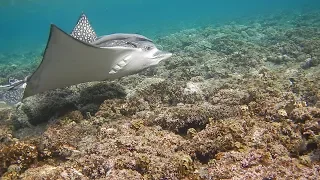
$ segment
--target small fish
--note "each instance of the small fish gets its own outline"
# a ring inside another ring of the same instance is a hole
[[[4,101],[6,104],[11,105],[16,105],[16,104],[21,102],[23,96],[24,90],[25,89],[20,88],[18,89],[16,89],[8,91],[4,91],[0,92],[0,101]]]
[[[26,86],[25,80],[18,80],[14,78],[10,77],[12,78],[9,78],[8,83],[7,85],[1,85],[0,88],[0,101],[4,101],[6,104],[11,105],[15,105],[20,102],[21,102],[23,96],[24,90]]]

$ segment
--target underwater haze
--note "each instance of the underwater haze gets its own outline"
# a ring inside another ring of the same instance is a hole
[[[134,1],[124,0],[108,0],[110,1],[98,0],[93,1],[85,0],[69,1],[57,0],[53,1],[45,0],[2,0],[0,3],[0,52],[28,51],[34,48],[42,48],[48,38],[49,26],[52,22],[67,32],[71,32],[74,25],[81,12],[85,12],[91,22],[97,33],[101,35],[119,32],[134,33],[139,33],[151,38],[162,36],[182,29],[210,25],[214,26],[219,23],[223,23],[229,21],[235,21],[240,18],[265,15],[281,11],[310,11],[319,7],[320,2],[316,0],[246,0],[242,1],[236,0],[163,0],[159,1],[145,0],[138,0]]]

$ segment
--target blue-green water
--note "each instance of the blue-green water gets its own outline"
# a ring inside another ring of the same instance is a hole
[[[309,11],[320,8],[320,0],[245,0],[241,1],[237,0],[163,0],[159,1],[143,0],[130,1],[128,0],[111,0],[107,1],[103,0],[83,0],[73,1],[57,0],[53,1],[45,0],[2,0],[0,6],[0,52],[8,52],[29,51],[43,46],[47,40],[50,23],[54,23],[67,32],[71,31],[79,15],[82,11],[86,13],[90,20],[98,35],[108,34],[118,32],[139,33],[152,38],[163,36],[182,29],[209,25],[214,26],[220,23],[231,21],[236,21],[240,18],[259,16],[266,16],[281,11],[295,11],[300,12]]]

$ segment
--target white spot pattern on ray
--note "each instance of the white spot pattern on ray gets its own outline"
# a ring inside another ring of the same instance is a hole
[[[81,14],[81,15],[78,21],[71,34],[74,38],[81,40],[85,42],[90,43],[96,40],[97,36],[95,32],[91,26],[89,21],[85,14]]]

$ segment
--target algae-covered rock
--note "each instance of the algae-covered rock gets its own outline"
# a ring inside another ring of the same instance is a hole
[[[12,112],[13,110],[11,109],[13,108],[4,104],[1,108],[1,101],[0,103],[0,121],[10,120],[9,119],[11,118]]]
[[[99,106],[103,101],[107,99],[118,98],[122,98],[126,95],[123,88],[118,85],[106,83],[97,83],[99,84],[90,85],[76,86],[68,88],[53,90],[30,97],[26,98],[23,102],[23,104],[18,107],[13,119],[15,127],[18,128],[28,126],[29,122],[32,125],[37,125],[42,123],[47,122],[52,118],[56,118],[63,115],[68,112],[75,110],[80,110],[84,116],[88,111],[90,114],[94,114],[98,111]]]
[[[84,104],[94,103],[95,104],[101,104],[104,100],[111,99],[119,98],[124,98],[126,95],[124,88],[118,84],[110,83],[100,83],[84,89],[80,92],[80,96],[79,103]]]
[[[25,100],[19,109],[20,110],[27,115],[28,119],[28,122],[33,125],[35,125],[49,121],[50,118],[54,116],[58,116],[58,115],[68,111],[76,109],[75,98],[74,100],[75,96],[74,93],[70,90],[65,89],[67,90],[56,90],[37,96],[33,96],[29,98],[25,99]]]

